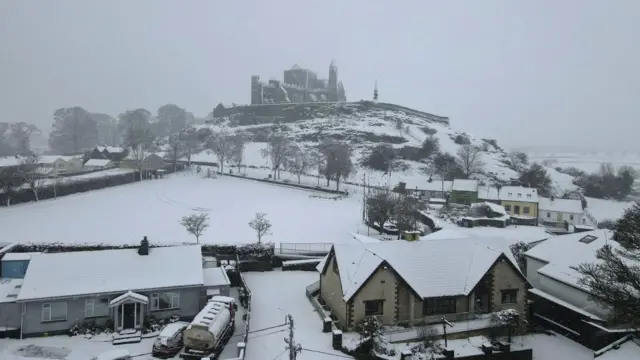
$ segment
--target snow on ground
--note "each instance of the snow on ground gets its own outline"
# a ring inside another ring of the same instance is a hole
[[[135,357],[138,360],[146,360],[155,359],[150,354],[152,349],[154,338],[144,339],[140,343],[134,344],[126,344],[115,346],[109,341],[104,341],[104,338],[86,339],[81,337],[57,336],[52,337],[30,338],[22,340],[10,339],[0,339],[0,360],[25,360],[29,359],[76,360],[88,360],[97,355],[105,351],[125,349],[129,351],[131,355],[142,355]]]
[[[512,341],[512,349],[533,349],[533,360],[553,360],[557,359],[568,360],[592,360],[594,357],[594,352],[587,348],[569,339],[559,335],[533,334],[531,335],[514,337]],[[448,340],[448,347],[454,350],[457,356],[474,355],[478,355],[482,354],[480,348],[482,344],[488,342],[486,338],[481,336],[462,339]],[[400,344],[392,344],[397,354],[395,357],[388,357],[391,359],[400,359],[400,354],[402,350],[407,349],[416,344]]]
[[[257,212],[265,212],[273,225],[270,236],[265,236],[264,241],[283,242],[326,243],[348,238],[345,234],[355,231],[361,222],[361,199],[354,197],[338,200],[326,199],[330,194],[262,183],[251,180],[220,176],[216,179],[206,179],[198,175],[180,173],[158,180],[151,180],[47,200],[36,203],[28,203],[0,209],[0,226],[7,241],[18,242],[138,244],[144,235],[153,243],[172,243],[195,242],[193,236],[187,234],[179,222],[182,216],[204,211],[210,215],[210,226],[199,240],[203,243],[221,244],[252,243],[256,241],[255,232],[247,225]]]
[[[285,349],[283,338],[288,335],[287,328],[283,326],[283,331],[276,329],[257,331],[261,329],[278,325],[284,323],[286,315],[291,314],[294,320],[295,341],[301,345],[303,349],[298,358],[307,360],[334,359],[342,359],[346,357],[344,353],[331,349],[331,333],[322,333],[322,321],[305,295],[305,288],[318,280],[318,273],[314,272],[292,271],[283,272],[279,271],[271,272],[252,272],[243,274],[252,295],[250,331],[247,347],[246,360],[255,360],[276,359]],[[305,348],[320,351],[325,353],[305,351]],[[287,358],[285,353],[281,358]]]
[[[609,200],[594,198],[587,197],[588,210],[598,221],[611,220],[617,220],[622,217],[625,210],[633,206],[634,202],[627,202],[623,201]]]
[[[578,186],[573,184],[574,177],[570,175],[558,172],[555,168],[546,166],[545,165],[545,169],[550,178],[551,178],[555,194],[557,195],[561,195],[566,192],[578,190]]]
[[[594,154],[575,152],[566,152],[562,153],[547,154],[537,153],[532,153],[528,155],[532,162],[548,162],[550,167],[560,167],[564,168],[571,167],[575,167],[589,173],[597,172],[602,164],[610,163],[617,167],[624,165],[628,165],[640,170],[640,153],[622,153],[614,154],[598,153]]]

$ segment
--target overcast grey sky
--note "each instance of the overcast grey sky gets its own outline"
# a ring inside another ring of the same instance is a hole
[[[79,105],[93,111],[116,115],[126,109],[145,107],[153,112],[162,104],[175,103],[203,117],[219,102],[249,103],[250,75],[259,74],[263,79],[282,78],[282,71],[296,63],[326,76],[331,59],[335,60],[350,100],[371,99],[374,81],[378,80],[381,101],[391,102],[450,117],[453,127],[480,136],[497,138],[505,146],[561,144],[638,147],[636,142],[640,125],[640,0],[539,0],[535,1],[497,0],[470,1],[392,0],[337,0],[313,1],[287,0],[186,0],[93,0],[0,0],[0,105],[3,121],[29,121],[49,132],[52,112],[55,108]]]

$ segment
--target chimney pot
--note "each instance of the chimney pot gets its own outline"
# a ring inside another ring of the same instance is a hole
[[[145,256],[149,254],[149,242],[146,235],[145,235],[141,241],[140,246],[138,249],[138,254],[142,256]]]

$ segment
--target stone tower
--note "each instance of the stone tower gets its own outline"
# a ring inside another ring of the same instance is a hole
[[[251,104],[262,104],[264,96],[263,95],[263,87],[261,83],[260,84],[260,79],[258,75],[254,75],[252,76],[251,77]]]
[[[329,102],[334,102],[339,101],[338,90],[338,71],[337,67],[333,61],[332,61],[329,68],[328,90],[327,98]]]

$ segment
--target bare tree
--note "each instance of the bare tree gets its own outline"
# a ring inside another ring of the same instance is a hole
[[[457,161],[462,171],[464,176],[468,178],[472,175],[477,173],[481,171],[483,166],[481,150],[479,147],[469,144],[461,145],[457,152]]]
[[[351,150],[348,144],[343,142],[327,141],[321,145],[321,152],[324,156],[325,160],[325,176],[327,179],[327,185],[328,187],[330,177],[336,180],[336,190],[339,190],[340,180],[348,178],[354,169],[351,157]]]
[[[206,147],[217,156],[217,158],[220,164],[220,172],[224,172],[224,163],[230,161],[236,148],[236,138],[225,130],[213,135],[207,140]]]
[[[24,182],[33,193],[36,201],[39,201],[39,190],[46,184],[46,179],[42,170],[44,169],[40,167],[39,159],[37,155],[36,155],[26,157],[21,160],[20,171]]]
[[[267,147],[261,150],[261,155],[265,158],[271,160],[272,168],[274,172],[274,178],[280,178],[280,169],[284,166],[290,147],[290,141],[283,135],[278,133],[276,134],[272,134],[267,140]]]
[[[121,129],[123,134],[123,143],[125,147],[129,148],[130,153],[129,159],[133,161],[134,166],[140,174],[140,181],[143,181],[143,174],[146,157],[154,145],[155,137],[152,132],[149,123],[150,113],[144,109],[135,109],[137,110],[127,111],[119,116]]]
[[[17,188],[21,186],[24,182],[24,179],[19,167],[18,166],[0,167],[0,191],[6,193],[6,206],[10,206],[12,196]]]
[[[180,223],[185,229],[188,233],[194,235],[198,244],[199,244],[199,238],[209,226],[208,221],[210,216],[206,213],[198,213],[182,217]]]
[[[258,212],[255,215],[254,219],[249,222],[249,226],[256,231],[257,236],[259,245],[261,242],[264,235],[270,235],[270,230],[272,226],[270,222],[266,217],[267,214]]]
[[[174,168],[174,172],[177,171],[177,163],[180,158],[184,156],[186,152],[185,150],[184,141],[180,133],[176,133],[169,136],[167,144],[169,148],[168,156],[171,160]]]
[[[193,127],[189,127],[184,131],[180,133],[181,138],[183,142],[184,151],[186,156],[188,165],[191,165],[191,159],[192,155],[200,149],[202,145],[201,139],[198,135],[198,131]]]
[[[306,151],[296,144],[291,146],[289,150],[287,151],[288,155],[285,161],[285,166],[288,170],[296,175],[298,180],[298,184],[302,183],[301,182],[301,176],[312,167],[314,163],[314,159],[311,152]]]
[[[234,136],[233,135],[232,140],[233,146],[231,156],[231,161],[235,163],[238,169],[239,173],[244,159],[245,143],[245,139],[244,135],[238,134]]]
[[[366,202],[366,213],[369,224],[378,226],[379,233],[382,234],[384,224],[393,216],[399,202],[398,195],[386,189],[382,190],[375,190],[371,196],[367,197]]]

